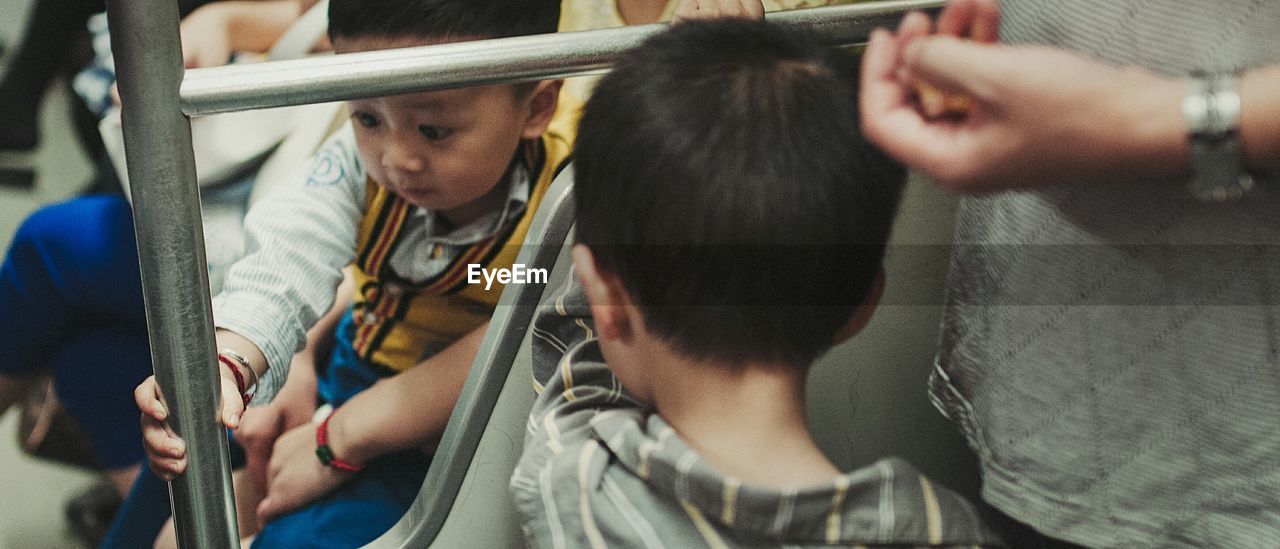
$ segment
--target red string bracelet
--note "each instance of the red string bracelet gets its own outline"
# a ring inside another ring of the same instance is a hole
[[[227,357],[238,363],[249,376],[252,379],[246,383],[244,391],[252,396],[254,390],[258,386],[259,376],[257,372],[251,367],[247,358],[231,349],[224,348],[218,351],[219,355]]]
[[[251,395],[247,393],[244,375],[240,372],[237,364],[230,358],[224,355],[219,354],[218,357],[219,362],[227,367],[233,375],[239,393],[245,406],[248,406],[251,399]]]
[[[333,416],[335,409],[317,426],[316,433],[316,454],[322,464],[328,467],[341,471],[351,473],[356,473],[362,470],[364,466],[358,466],[337,457],[334,453],[331,447],[327,444],[328,440],[327,428],[329,421]]]

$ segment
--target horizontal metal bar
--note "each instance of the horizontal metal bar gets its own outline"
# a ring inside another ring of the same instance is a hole
[[[589,31],[518,37],[329,56],[295,60],[188,70],[180,90],[182,110],[192,116],[253,109],[335,101],[490,84],[539,80],[605,72],[618,55],[665,28],[664,23]],[[894,25],[907,10],[935,10],[944,3],[939,0],[897,0],[770,13],[767,20],[785,26],[812,30],[828,45],[843,45],[863,42],[874,27]]]

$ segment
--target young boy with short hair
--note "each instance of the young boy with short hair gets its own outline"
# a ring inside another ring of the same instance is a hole
[[[331,305],[345,265],[353,265],[355,300],[338,324],[332,358],[320,361],[316,392],[318,400],[334,409],[321,423],[298,426],[275,439],[264,500],[257,510],[264,525],[255,546],[357,546],[372,540],[397,521],[415,497],[503,286],[467,284],[468,265],[509,269],[541,199],[570,150],[571,126],[553,121],[560,84],[558,80],[350,100],[351,123],[322,147],[306,176],[253,209],[247,219],[247,255],[230,270],[224,291],[213,300],[223,391],[223,422],[236,429],[250,387],[260,377],[254,402],[267,402],[283,381],[291,357],[303,344],[305,332]],[[338,54],[556,31],[560,0],[330,0],[330,40]],[[166,416],[153,378],[137,390],[152,469],[168,479],[185,468],[185,448],[163,425]]]
[[[838,59],[808,39],[761,22],[725,20],[687,23],[655,37],[619,60],[588,101],[579,130],[575,168],[577,223],[573,259],[578,283],[558,293],[535,321],[534,387],[539,390],[511,487],[526,535],[534,547],[707,547],[779,545],[986,545],[994,542],[963,498],[929,481],[908,464],[893,458],[844,474],[823,455],[806,428],[804,392],[807,370],[816,357],[866,324],[878,298],[882,258],[905,172],[867,144],[858,133],[852,59]]]

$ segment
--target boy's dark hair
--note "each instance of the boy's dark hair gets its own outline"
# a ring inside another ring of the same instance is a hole
[[[596,88],[583,113],[576,148],[577,239],[591,249],[599,268],[616,276],[641,311],[647,328],[683,353],[696,358],[777,361],[806,366],[827,349],[876,281],[906,172],[862,139],[856,121],[856,60],[819,46],[811,38],[759,21],[721,20],[680,24],[623,56]]]
[[[413,37],[444,39],[470,38],[482,39],[552,33],[556,32],[559,18],[560,0],[329,0],[329,39],[364,37],[392,38]]]

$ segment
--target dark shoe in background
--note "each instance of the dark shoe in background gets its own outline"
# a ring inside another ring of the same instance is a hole
[[[96,548],[101,544],[116,512],[121,505],[122,499],[108,482],[100,482],[68,501],[65,509],[65,513],[68,526],[73,535],[87,547]]]
[[[38,138],[34,133],[34,129],[21,129],[16,132],[24,135],[8,135],[4,133],[14,130],[13,126],[6,124],[7,130],[0,130],[0,187],[31,189],[35,184],[34,161],[35,157],[34,153]],[[6,44],[0,41],[0,75],[4,72],[3,65],[7,65],[6,55],[7,51]]]
[[[35,148],[28,150],[6,150],[0,149],[0,187],[4,187],[31,190],[35,185]]]

